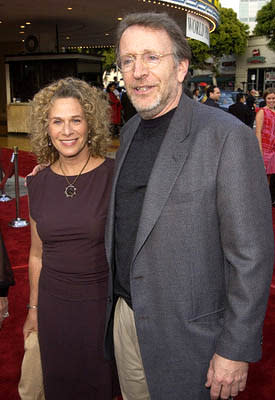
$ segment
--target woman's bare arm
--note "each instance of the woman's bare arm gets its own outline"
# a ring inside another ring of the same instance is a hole
[[[38,289],[39,278],[42,266],[42,243],[40,238],[37,232],[36,224],[34,220],[30,217],[31,235],[31,245],[29,259],[29,277],[30,291],[29,306],[34,308],[29,308],[28,314],[23,328],[24,339],[33,331],[37,331],[38,328],[37,323]]]
[[[264,119],[264,112],[263,110],[259,110],[256,115],[256,134],[259,144],[261,152],[262,152],[262,142],[261,133],[263,125]]]

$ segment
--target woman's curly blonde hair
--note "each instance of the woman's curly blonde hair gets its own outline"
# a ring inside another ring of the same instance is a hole
[[[56,81],[39,91],[34,97],[31,103],[30,130],[30,138],[32,150],[36,155],[39,163],[53,163],[60,157],[54,146],[49,146],[49,141],[48,128],[49,124],[48,117],[50,109],[56,99],[63,98],[74,98],[78,100],[83,110],[88,126],[88,134],[89,140],[88,147],[93,157],[103,157],[106,155],[107,147],[110,141],[110,133],[109,129],[110,119],[110,108],[104,92],[90,85],[84,81],[75,78],[70,77]]]

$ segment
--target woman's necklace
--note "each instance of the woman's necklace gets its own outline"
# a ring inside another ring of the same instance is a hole
[[[59,162],[60,168],[68,184],[68,186],[66,186],[64,192],[67,198],[71,198],[75,196],[77,192],[77,190],[75,186],[74,186],[77,180],[87,165],[90,159],[90,153],[89,156],[83,167],[79,173],[73,181],[74,182],[70,182],[67,177],[62,167],[60,160],[59,158]]]

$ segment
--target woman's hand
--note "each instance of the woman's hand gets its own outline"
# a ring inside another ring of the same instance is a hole
[[[6,297],[0,297],[0,328],[1,330],[2,323],[5,318],[9,316],[8,311],[8,298]]]
[[[30,309],[27,316],[23,329],[24,341],[28,337],[31,332],[36,331],[37,333],[38,329],[38,324],[37,313],[37,309]]]

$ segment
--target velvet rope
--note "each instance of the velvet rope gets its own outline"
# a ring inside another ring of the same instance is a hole
[[[4,176],[1,182],[0,183],[0,190],[4,190],[5,185],[8,179],[12,177],[14,173],[14,167],[13,156],[11,158],[8,165],[2,162],[2,152],[1,150],[0,157],[0,169],[4,172]],[[13,155],[13,153],[11,154]]]

